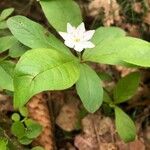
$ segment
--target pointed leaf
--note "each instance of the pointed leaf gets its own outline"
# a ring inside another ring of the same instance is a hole
[[[126,34],[126,32],[120,28],[116,27],[100,27],[98,28],[97,28],[94,35],[92,39],[92,41],[96,46],[102,43],[104,40],[109,39],[120,37],[124,37]]]
[[[0,15],[0,21],[7,19],[7,17],[8,17],[13,13],[14,9],[15,8],[7,8],[9,9],[4,9]]]
[[[13,35],[22,43],[27,46],[31,48],[52,48],[52,47],[63,53],[71,54],[70,50],[59,40],[53,35],[50,33],[39,24],[23,16],[16,16],[8,19],[7,24]]]
[[[150,59],[149,61],[150,55],[150,42],[145,41],[140,39],[128,37],[120,39],[119,39],[117,43],[116,41],[116,46],[122,45],[121,49],[122,48],[123,49],[119,52],[120,57],[122,57],[122,60],[128,63],[129,63],[140,66],[146,67],[150,67]],[[124,46],[123,48],[123,45],[127,45],[128,46]]]
[[[93,35],[92,42],[94,43],[95,47],[91,49],[86,49],[83,55],[83,59],[87,61],[90,61],[102,63],[115,64],[116,62],[116,60],[113,59],[113,57],[111,57],[111,52],[112,54],[110,47],[111,49],[111,45],[109,48],[109,42],[113,42],[113,40],[119,37],[124,37],[126,33],[121,29],[116,27],[102,27],[98,28],[95,32],[94,37]],[[109,57],[109,59],[105,61],[106,60],[102,58],[104,57]],[[119,61],[121,60],[117,59],[117,62],[121,62]]]
[[[94,112],[101,106],[103,97],[103,91],[102,84],[100,79],[96,73],[96,72],[91,69],[88,65],[82,63],[80,71],[81,69],[80,77],[76,84],[77,93],[78,93],[84,106],[88,111],[92,113]]]
[[[118,37],[111,39],[109,39],[109,38],[98,44],[95,48],[91,49],[85,51],[84,56],[84,60],[92,61],[101,63],[112,64],[120,64],[122,61],[136,65],[143,66],[147,67],[150,66],[150,60],[149,62],[150,54],[150,43],[140,39],[129,37],[125,37],[121,36],[123,37]]]
[[[138,72],[134,72],[132,73],[131,73],[121,79],[120,79],[115,88],[113,94],[114,98],[114,102],[117,103],[121,103],[126,101],[130,99],[135,93],[138,87],[140,80],[140,73]]]
[[[12,46],[9,50],[9,56],[14,58],[22,56],[26,51],[30,49],[30,48],[27,47],[18,41],[16,43],[12,45]]]
[[[62,0],[64,1],[58,0],[51,0],[49,1],[40,1],[41,6],[50,24],[58,31],[66,31],[67,25],[67,23],[69,23],[73,25],[73,26],[77,26],[82,22],[82,18],[79,6],[72,0]]]
[[[12,47],[13,44],[17,42],[17,40],[12,36],[3,36],[5,37],[0,37],[0,53],[1,53],[7,50]]]
[[[136,134],[136,129],[134,123],[128,115],[122,111],[119,107],[115,107],[115,118],[116,118],[115,120],[117,131],[119,134],[121,138],[122,139],[126,142],[129,142],[135,140]]]
[[[40,48],[42,49],[38,49],[26,52],[21,58],[17,65],[15,69],[14,82],[15,93],[14,96],[14,103],[15,107],[21,107],[34,95],[43,91],[50,90],[62,90],[70,87],[77,81],[79,77],[79,73],[78,64],[77,60],[72,58],[67,55],[64,55],[59,53],[55,50],[49,49],[44,49]]]
[[[2,61],[4,62],[0,62],[0,88],[5,89],[12,91],[13,91],[14,87],[13,89],[13,79],[14,67],[15,67],[14,63],[7,61]]]

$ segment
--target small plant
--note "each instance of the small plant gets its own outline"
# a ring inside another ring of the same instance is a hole
[[[18,143],[13,140],[11,136],[11,138],[7,136],[4,130],[0,128],[0,137],[1,135],[0,140],[0,150],[15,150],[22,149],[22,147],[20,147]],[[41,147],[39,146],[35,146],[37,147],[34,147],[31,149],[26,148],[26,150],[45,150]],[[16,114],[13,115],[14,118],[12,119],[16,118]],[[17,116],[18,118],[18,113]],[[18,129],[19,131],[19,128]]]
[[[0,54],[2,54],[0,58],[0,88],[6,90],[12,91],[14,90],[13,83],[13,76],[15,65],[15,64],[12,60],[12,58],[20,57],[27,49],[27,47],[22,45],[10,32],[8,29],[6,21],[9,16],[13,13],[14,9],[13,8],[9,8],[4,10],[3,10],[0,15]]]
[[[89,66],[89,62],[93,62],[112,65],[118,65],[129,66],[132,64],[136,66],[150,67],[150,43],[143,40],[126,36],[126,34],[122,29],[114,27],[101,27],[95,30],[89,31],[85,31],[85,29],[80,10],[77,4],[72,0],[63,0],[63,2],[59,0],[50,0],[52,1],[41,0],[40,4],[49,22],[63,38],[65,41],[65,45],[57,38],[41,25],[23,16],[16,16],[8,19],[7,24],[14,37],[10,36],[18,43],[22,43],[26,49],[31,48],[25,54],[21,53],[21,57],[15,68],[13,76],[13,83],[9,89],[14,91],[14,107],[19,108],[26,104],[32,96],[43,91],[52,90],[64,90],[76,84],[76,90],[85,108],[92,113],[99,109],[102,104],[104,98],[103,93],[102,81],[95,71]],[[114,100],[112,105],[115,110],[116,118],[116,123],[117,129],[121,137],[126,141],[133,140],[135,137],[135,131],[133,125],[128,117],[116,104],[123,102],[133,93],[130,90],[126,92],[119,83],[114,92]],[[17,136],[21,143],[26,144],[31,142],[33,138],[39,134],[35,134],[25,131],[32,125],[36,125],[30,120],[26,119],[20,121],[18,115],[17,114],[12,118],[16,118],[11,131]],[[134,130],[128,136],[125,132],[130,128]],[[122,124],[124,122],[127,123],[125,128]],[[6,51],[6,48],[1,50],[2,51]],[[21,131],[17,131],[19,127]]]
[[[128,142],[134,140],[136,135],[136,130],[135,126],[133,122],[125,112],[123,112],[121,108],[119,108],[118,104],[128,101],[135,93],[139,85],[140,79],[140,74],[137,72],[133,72],[122,78],[119,81],[116,85],[112,92],[112,96],[111,98],[107,92],[104,93],[104,102],[108,104],[110,107],[114,109],[115,113],[115,122],[117,131],[122,139],[126,142]]]
[[[27,116],[28,113],[27,112],[26,107],[22,107],[20,110],[21,116],[22,114],[23,119],[21,119],[21,117],[18,113],[14,113],[12,116],[12,120],[14,121],[11,127],[11,131],[13,135],[15,135],[18,139],[18,140],[21,144],[26,145],[30,144],[33,140],[34,139],[39,136],[42,130],[41,124],[40,126],[37,122],[36,122],[31,119],[28,119]]]
[[[0,149],[3,150],[8,150],[8,145],[7,147],[8,143],[8,140],[5,138],[0,138]]]

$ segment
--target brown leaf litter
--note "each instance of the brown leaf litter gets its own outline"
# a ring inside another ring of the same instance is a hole
[[[99,17],[102,12],[104,16],[103,20],[103,24],[106,26],[109,26],[113,24],[117,21],[118,23],[121,19],[120,14],[120,7],[116,0],[91,0],[91,1],[88,7],[89,15],[90,16]]]
[[[59,114],[56,119],[56,124],[61,128],[64,130],[69,132],[75,130],[77,125],[79,112],[78,105],[76,102],[71,102],[73,103],[68,103],[63,106],[60,111]]]
[[[108,117],[105,117],[103,116],[99,113],[95,114],[90,114],[85,117],[82,121],[83,132],[75,137],[75,146],[80,150],[146,150],[143,139],[142,138],[138,139],[138,138],[134,141],[133,142],[125,143],[121,140],[116,132],[115,126],[114,124],[114,120]]]

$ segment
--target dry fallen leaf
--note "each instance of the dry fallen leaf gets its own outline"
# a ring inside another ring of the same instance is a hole
[[[113,143],[102,143],[101,145],[101,149],[99,150],[118,150],[117,146]]]
[[[135,3],[134,2],[132,6],[133,10],[137,13],[142,13],[143,11],[142,3],[140,2],[136,2]]]
[[[13,103],[12,105],[13,101],[12,103],[12,98],[9,96],[2,94],[0,94],[0,112],[4,112],[13,111]]]
[[[148,11],[145,15],[143,19],[144,23],[148,24],[149,26],[150,24],[150,11]]]
[[[79,110],[78,108],[78,104],[74,102],[68,102],[70,103],[64,104],[64,105],[61,109],[58,116],[57,116],[56,120],[56,124],[61,128],[64,130],[70,132],[68,131],[72,131],[75,130],[77,125],[78,119]]]
[[[119,12],[120,14],[120,7],[116,0],[94,0],[92,1],[91,2],[88,7],[90,17],[91,16],[95,16],[93,17],[99,16],[99,14],[103,12],[104,14],[103,24],[106,26],[110,26],[110,25],[114,24],[115,21],[120,21],[121,19]]]
[[[88,115],[84,118],[82,120],[83,133],[80,134],[75,137],[75,141],[74,142],[76,147],[80,150],[146,150],[145,147],[145,145],[142,139],[142,138],[136,140],[132,142],[126,143],[121,140],[116,132],[114,122],[112,118],[106,117],[99,113],[95,113],[97,114],[90,114]]]
[[[83,118],[82,121],[83,133],[76,136],[75,139],[75,146],[80,150],[97,150],[101,149],[110,150],[115,150],[115,145],[114,145],[109,142],[113,141],[113,134],[115,133],[114,124],[112,120],[108,117],[102,117],[102,115],[100,114],[90,114]],[[108,147],[107,148],[107,149],[104,148]]]
[[[125,143],[122,141],[117,141],[116,144],[117,145],[119,150],[146,150],[145,147],[144,143],[143,142],[143,141],[136,139],[138,140],[132,141],[134,142]]]
[[[129,143],[129,149],[132,150],[137,150],[137,149],[141,150],[145,150],[145,146],[143,142],[144,141],[139,140],[135,140],[135,141]]]
[[[75,143],[74,143],[76,147],[80,150],[99,150],[99,146],[98,146],[96,137],[92,137],[89,135],[84,134],[82,135],[81,133],[79,136],[78,134],[75,138]]]
[[[116,66],[116,71],[117,69],[120,74],[122,78],[123,77],[129,74],[130,73],[137,71],[137,69],[135,68],[128,68],[121,66]]]

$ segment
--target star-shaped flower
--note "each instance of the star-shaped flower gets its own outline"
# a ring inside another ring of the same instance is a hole
[[[67,23],[67,32],[59,32],[59,33],[65,41],[65,43],[64,41],[65,45],[71,48],[72,48],[77,51],[80,52],[84,49],[87,48],[92,48],[96,46],[90,41],[89,41],[93,36],[95,32],[95,30],[91,30],[87,31],[86,32],[84,23],[82,23],[76,28],[69,23]]]

